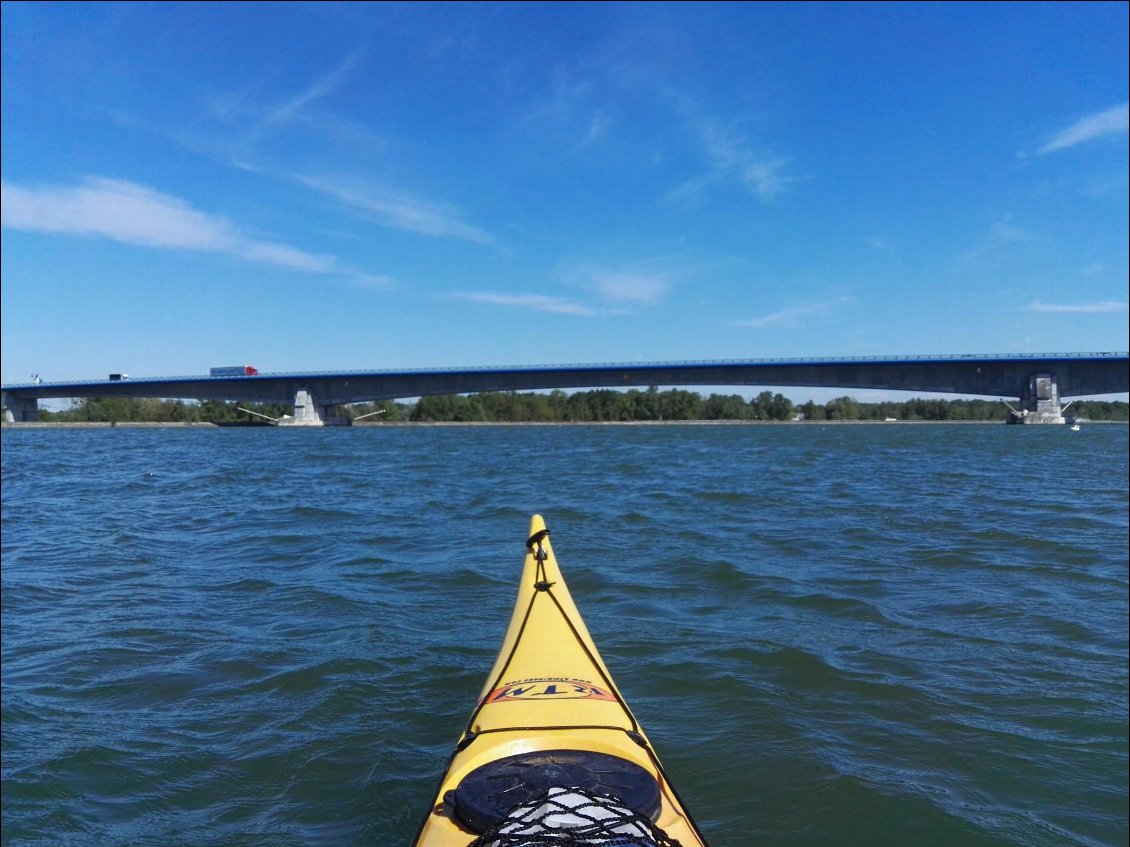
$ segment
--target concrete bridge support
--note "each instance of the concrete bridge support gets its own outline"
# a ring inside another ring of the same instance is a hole
[[[1,403],[4,409],[4,421],[9,422],[38,422],[38,403],[36,397],[16,397],[4,392]]]
[[[310,427],[333,426],[347,426],[351,423],[348,418],[335,415],[336,406],[332,405],[319,405],[313,395],[308,390],[298,390],[295,396],[294,403],[294,416],[281,418],[277,425],[284,426],[305,426]]]
[[[1063,408],[1060,404],[1058,387],[1055,375],[1051,373],[1037,373],[1030,376],[1024,392],[1020,397],[1021,405],[1019,414],[1013,414],[1009,419],[1009,423],[1030,424],[1064,424]]]

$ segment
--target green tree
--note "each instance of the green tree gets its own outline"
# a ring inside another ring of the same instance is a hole
[[[768,419],[776,421],[783,421],[790,420],[793,416],[794,410],[794,406],[791,400],[779,393],[775,393],[772,397],[765,405],[765,411]]]
[[[816,404],[811,398],[798,408],[806,421],[825,420],[826,418],[825,406]]]
[[[858,402],[853,398],[849,396],[843,396],[834,399],[825,404],[825,416],[827,420],[839,421],[858,420],[860,411]]]

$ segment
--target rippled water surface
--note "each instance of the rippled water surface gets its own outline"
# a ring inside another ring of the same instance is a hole
[[[1125,427],[807,426],[360,427],[351,429],[4,430],[2,458],[2,841],[4,845],[407,845],[500,644],[514,596],[530,514],[544,514],[570,588],[610,668],[712,845],[1126,845],[1128,838],[1128,431]]]

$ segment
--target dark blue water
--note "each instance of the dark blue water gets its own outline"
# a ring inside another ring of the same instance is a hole
[[[4,845],[395,845],[409,842],[500,643],[513,599],[530,514],[544,514],[572,591],[609,665],[712,845],[1126,845],[1128,838],[1128,428],[805,425],[781,426],[555,427],[5,430],[2,436],[2,841]]]

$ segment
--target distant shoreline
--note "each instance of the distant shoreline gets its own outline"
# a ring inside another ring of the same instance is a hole
[[[805,421],[679,420],[675,421],[571,421],[525,422],[446,421],[356,422],[351,425],[355,428],[513,427],[649,426],[812,426],[829,425],[838,426],[875,425],[896,426],[901,425],[924,426],[953,425],[1006,425],[1005,421],[927,421],[827,420]],[[112,428],[153,429],[196,428],[205,429],[252,428],[272,428],[272,424],[219,424],[208,422],[67,422],[46,421],[42,422],[0,422],[1,429],[108,429]],[[1086,426],[1105,425],[1129,425],[1128,421],[1082,421]],[[296,427],[300,429],[323,429],[316,427]],[[1058,426],[1045,424],[1041,426]]]

